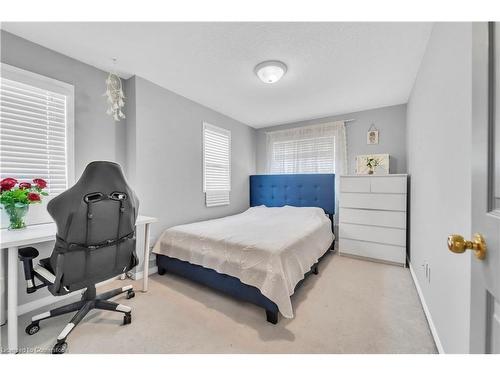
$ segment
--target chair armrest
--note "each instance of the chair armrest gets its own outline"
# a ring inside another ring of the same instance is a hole
[[[34,280],[33,259],[37,257],[39,254],[38,250],[32,247],[28,247],[19,249],[18,254],[19,259],[23,262],[23,266],[25,277],[27,289],[27,293],[34,293],[37,289]]]
[[[32,247],[27,247],[23,248],[20,248],[18,251],[19,255],[19,259],[22,261],[25,259],[29,259],[31,260],[35,258],[39,255],[39,253],[37,249]]]

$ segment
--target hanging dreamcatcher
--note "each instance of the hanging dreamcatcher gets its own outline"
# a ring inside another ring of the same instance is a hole
[[[112,116],[115,121],[120,121],[121,119],[125,119],[125,116],[121,109],[126,105],[124,101],[125,97],[123,92],[122,83],[120,78],[115,72],[110,72],[106,80],[106,91],[104,95],[107,97],[108,108],[106,112],[107,114]],[[116,59],[113,59],[113,62],[116,63]]]

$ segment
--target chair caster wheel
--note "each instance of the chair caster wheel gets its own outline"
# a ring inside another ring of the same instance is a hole
[[[129,299],[134,298],[135,296],[135,292],[132,290],[131,290],[127,292],[127,294],[126,298]]]
[[[29,335],[33,335],[37,333],[40,329],[39,323],[31,323],[26,327],[25,332]]]
[[[158,274],[160,275],[164,275],[166,273],[166,269],[165,269],[162,267],[158,266]]]
[[[67,349],[68,345],[65,341],[63,341],[55,344],[52,350],[52,354],[64,354]]]
[[[123,321],[123,325],[126,325],[131,324],[132,318],[131,320],[131,315],[127,314],[126,316],[125,314]]]

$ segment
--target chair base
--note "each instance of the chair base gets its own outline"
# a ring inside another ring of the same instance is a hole
[[[63,354],[67,348],[66,340],[68,336],[72,331],[92,309],[106,310],[120,312],[124,314],[123,325],[131,324],[131,308],[108,300],[122,293],[127,293],[127,299],[133,298],[135,294],[131,285],[115,289],[96,295],[95,286],[87,288],[80,301],[76,302],[56,308],[44,313],[36,315],[32,319],[32,323],[26,327],[26,334],[31,335],[35,334],[40,330],[39,322],[57,316],[72,312],[77,312],[63,330],[57,338],[57,342],[53,348],[52,354]]]

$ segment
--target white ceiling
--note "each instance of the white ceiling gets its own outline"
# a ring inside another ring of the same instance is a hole
[[[403,103],[407,101],[432,28],[430,23],[141,23],[3,23],[2,28],[14,34],[104,70],[110,69],[112,57],[118,57],[117,70],[126,78],[135,74],[197,102],[256,128],[290,122]],[[254,75],[253,68],[260,62],[271,59],[285,61],[289,70],[282,80],[275,84],[264,84]]]

